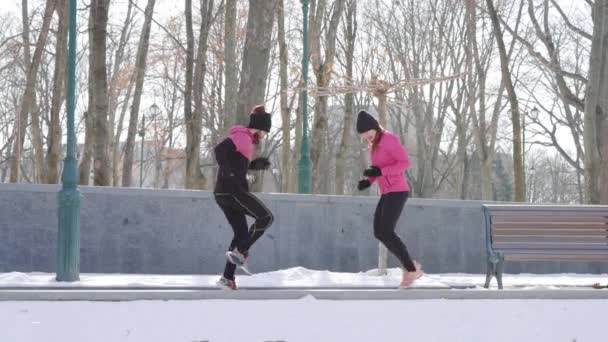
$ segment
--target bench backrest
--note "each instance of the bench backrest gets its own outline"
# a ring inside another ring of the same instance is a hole
[[[568,254],[573,258],[577,255],[585,255],[584,260],[593,260],[598,259],[592,255],[602,255],[600,259],[605,259],[608,252],[608,206],[558,206],[536,205],[484,205],[484,211],[486,222],[486,241],[488,245],[488,251],[499,250],[506,253],[528,255],[530,259],[543,259],[533,257],[545,254],[550,255]]]

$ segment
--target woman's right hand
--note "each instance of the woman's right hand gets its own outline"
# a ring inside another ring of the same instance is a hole
[[[371,186],[371,182],[369,180],[365,179],[358,181],[358,185],[357,187],[359,191],[362,191],[370,187]]]

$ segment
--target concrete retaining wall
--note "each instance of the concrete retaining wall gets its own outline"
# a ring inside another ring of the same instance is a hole
[[[211,274],[221,272],[225,263],[224,253],[232,236],[231,230],[210,192],[89,187],[82,187],[81,218],[81,273]],[[358,197],[270,194],[258,195],[275,214],[275,223],[251,250],[250,267],[255,273],[298,266],[315,269],[350,272],[377,268],[378,244],[372,234],[372,217],[378,197]],[[409,199],[398,226],[398,232],[415,258],[421,261],[428,272],[452,272],[485,273],[484,233],[481,202],[471,201]],[[0,272],[18,271],[23,272],[41,271],[54,273],[57,229],[57,193],[60,186],[0,184]],[[580,263],[509,262],[506,271],[510,273],[528,272],[539,273],[569,272],[588,273],[607,273],[608,265]],[[390,256],[389,266],[397,266],[395,258]]]

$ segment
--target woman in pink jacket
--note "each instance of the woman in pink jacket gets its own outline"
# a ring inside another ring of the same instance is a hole
[[[401,144],[397,136],[381,127],[376,119],[366,111],[359,111],[357,121],[357,130],[361,137],[367,140],[370,149],[372,166],[362,172],[367,178],[359,181],[358,187],[360,191],[370,187],[372,183],[378,181],[379,191],[381,196],[374,215],[374,236],[385,245],[388,250],[400,260],[403,272],[402,280],[400,284],[400,288],[409,288],[414,281],[423,275],[420,264],[411,259],[406,247],[395,231],[396,225],[408,197],[410,187],[406,181],[404,173],[410,166],[407,151]]]

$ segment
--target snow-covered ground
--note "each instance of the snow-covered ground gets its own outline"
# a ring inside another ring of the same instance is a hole
[[[37,342],[41,341],[92,342],[138,341],[147,342],[249,342],[281,341],[288,342],[324,342],[457,341],[605,342],[608,338],[605,327],[608,300],[447,300],[443,299],[362,301],[319,300],[310,296],[297,300],[223,300],[103,302],[0,302],[0,342]],[[122,275],[82,274],[79,282],[68,284],[55,282],[53,273],[0,273],[0,287],[97,287],[103,286],[138,287],[172,287],[213,286],[218,275]],[[353,287],[396,286],[400,277],[398,269],[391,269],[388,276],[377,276],[375,271],[360,273],[340,273],[293,268],[274,272],[238,277],[239,286],[248,287],[284,286],[293,287]],[[569,274],[527,275],[505,275],[505,286],[529,291],[577,287],[583,289],[592,284],[608,282],[608,275],[579,275]],[[486,276],[466,274],[435,274],[422,279],[418,286],[437,286],[448,283],[477,286],[474,290],[487,291],[481,287]]]
[[[409,341],[474,342],[478,341],[535,342],[606,342],[605,318],[608,300],[465,300],[361,301],[326,301],[308,297],[298,300],[265,300],[149,301],[127,302],[0,302],[0,341],[12,342],[60,341],[65,342],[115,342],[119,341],[150,342],[255,342],[274,341],[297,342],[400,342]]]
[[[113,286],[128,287],[205,287],[214,286],[219,276],[215,275],[148,275],[126,274],[81,274],[80,281],[71,283],[60,283],[55,281],[55,274],[47,273],[26,273],[13,272],[9,273],[0,273],[0,287],[95,287]],[[378,276],[376,270],[357,273],[345,273],[310,270],[300,267],[277,271],[257,274],[252,276],[243,276],[237,275],[237,285],[244,287],[335,287],[339,286],[348,287],[396,287],[400,281],[401,273],[400,269],[388,269],[388,276]],[[587,287],[599,282],[605,286],[608,282],[608,275],[554,274],[543,275],[529,274],[505,274],[502,279],[506,288],[512,287],[533,289],[538,288],[547,289],[578,286]],[[486,275],[472,274],[430,274],[417,281],[415,287],[441,286],[447,284],[470,286],[482,288]],[[496,288],[496,280],[492,280],[492,287]]]

